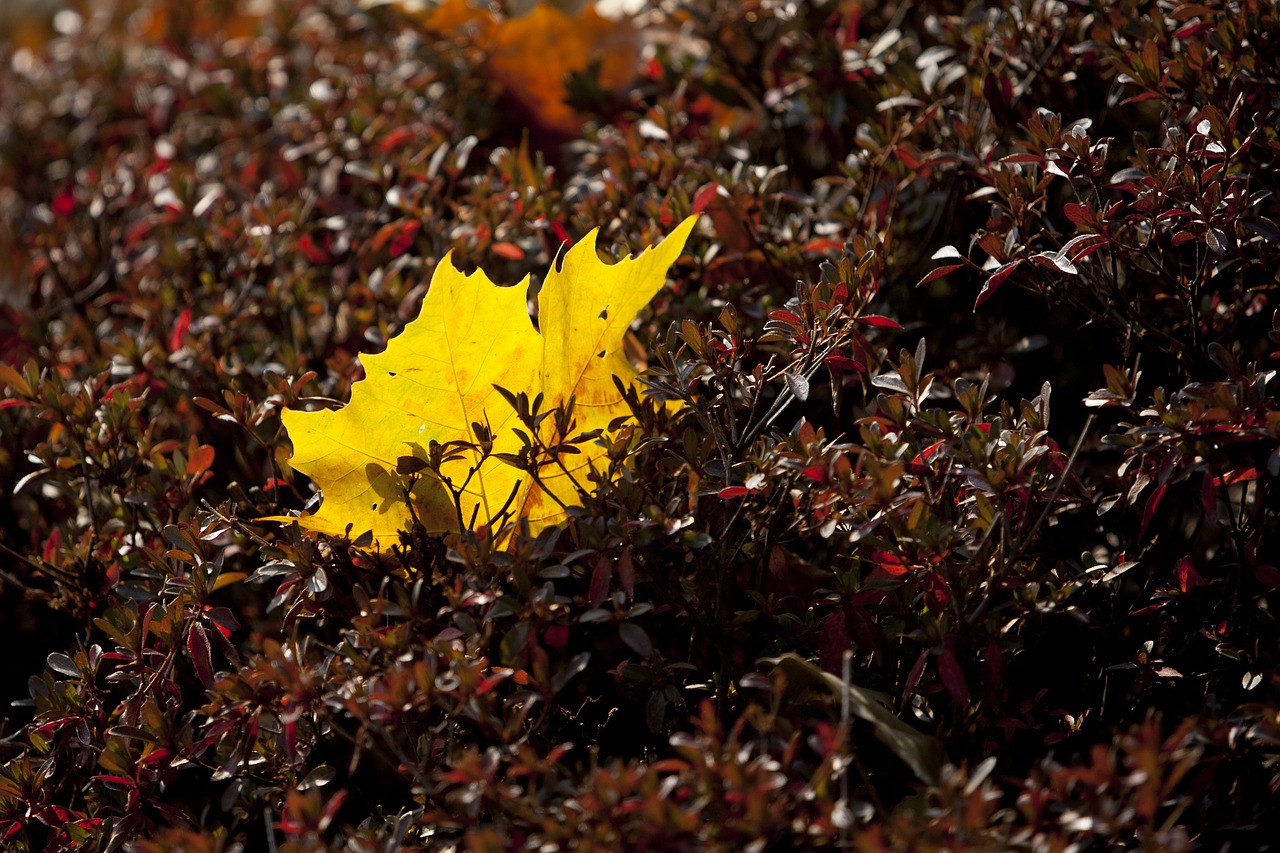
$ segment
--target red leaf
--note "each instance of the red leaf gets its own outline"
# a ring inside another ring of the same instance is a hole
[[[1180,591],[1186,593],[1205,583],[1204,579],[1196,570],[1192,558],[1188,556],[1180,560],[1175,570]]]
[[[945,579],[936,572],[930,571],[923,577],[923,590],[925,599],[933,612],[942,612],[950,602],[952,597],[950,588]]]
[[[928,460],[941,448],[948,443],[946,439],[940,439],[922,450],[913,460],[915,464],[922,464]]]
[[[866,366],[859,361],[842,356],[836,355],[826,356],[823,363],[831,368],[862,373],[867,373]]]
[[[190,478],[195,478],[202,474],[210,468],[215,458],[215,451],[213,447],[206,445],[200,445],[192,454],[187,463],[186,475]]]
[[[56,196],[52,202],[51,206],[54,213],[60,217],[65,217],[69,216],[74,212],[76,204],[73,188],[68,186]]]
[[[118,775],[96,775],[92,777],[95,781],[110,785],[116,785],[129,788],[132,788],[136,786],[135,780],[130,778]],[[60,819],[65,823],[65,818]]]
[[[231,412],[217,403],[204,397],[197,396],[192,399],[197,406],[217,416],[222,416],[231,417]]]
[[[1069,203],[1064,206],[1064,214],[1066,218],[1078,226],[1092,230],[1096,230],[1097,212],[1084,205],[1073,203]]]
[[[602,556],[597,559],[589,584],[588,599],[592,607],[597,607],[607,598],[612,577],[612,557]]]
[[[908,567],[902,559],[885,551],[877,551],[872,554],[872,558],[876,564],[876,568],[893,577],[899,577],[907,573]]]
[[[1216,28],[1216,24],[1208,22],[1194,22],[1184,26],[1173,33],[1173,38],[1180,39],[1187,39]]]
[[[525,252],[518,246],[512,243],[506,242],[498,242],[493,244],[491,248],[494,253],[510,260],[522,260],[525,256]]]
[[[1201,499],[1206,518],[1209,524],[1215,526],[1217,525],[1217,493],[1215,487],[1215,479],[1211,471],[1207,471],[1202,480]]]
[[[546,629],[544,637],[545,644],[549,647],[555,649],[562,649],[568,643],[569,637],[569,627],[561,625],[552,625]]]
[[[323,832],[328,828],[343,806],[348,795],[346,790],[339,790],[333,795],[325,805],[322,816],[317,825],[318,829]]]
[[[931,271],[922,278],[916,285],[918,287],[938,279],[964,266],[964,264],[955,264],[951,265],[946,265],[937,268]]]
[[[45,562],[52,562],[55,553],[62,548],[63,538],[60,529],[54,528],[49,537],[45,542],[43,550],[42,557]]]
[[[235,618],[230,609],[226,607],[205,607],[204,616],[209,620],[224,638],[229,638],[232,632],[240,627],[239,623]]]
[[[1156,510],[1168,487],[1167,482],[1157,487],[1150,498],[1144,511],[1139,537],[1140,540],[1144,538],[1149,524],[1154,517]]]
[[[834,674],[840,674],[842,669],[842,658],[845,651],[852,648],[852,643],[849,635],[845,616],[842,610],[837,610],[829,615],[823,623],[819,643],[819,662],[823,669]]]
[[[929,656],[929,649],[927,648],[921,652],[913,666],[909,672],[904,684],[902,696],[900,701],[902,706],[905,706],[909,697],[913,694],[918,683],[922,675]]]
[[[169,759],[172,754],[171,750],[164,748],[159,748],[138,759],[138,764],[142,766],[149,766],[162,763]]]
[[[1074,254],[1069,260],[1073,263],[1078,263],[1094,253],[1108,246],[1110,242],[1105,238],[1100,238],[1090,243],[1084,248]]]
[[[573,241],[562,223],[558,221],[552,220],[551,226],[555,234],[561,245],[566,246],[572,245]]]
[[[1257,565],[1253,570],[1256,578],[1263,583],[1275,588],[1280,588],[1280,570],[1273,566],[1269,565]]]
[[[1216,478],[1215,483],[1220,486],[1230,486],[1241,482],[1258,480],[1258,473],[1257,468],[1251,467],[1227,472]]]
[[[391,242],[390,253],[393,258],[398,257],[407,252],[412,245],[413,239],[421,228],[421,223],[415,220],[406,223],[400,231]]]
[[[901,331],[903,327],[895,321],[885,316],[871,314],[873,315],[865,315],[857,318],[858,322],[875,327],[890,328]]]
[[[977,298],[974,307],[975,312],[985,301],[991,298],[1012,272],[1022,264],[1022,260],[1018,259],[1010,262],[997,269],[987,280]]]
[[[311,264],[321,265],[329,263],[332,259],[328,251],[317,243],[310,234],[304,234],[298,241],[298,245]]]
[[[717,492],[717,497],[724,499],[732,499],[741,497],[749,494],[750,490],[743,486],[730,486],[722,489]]]
[[[808,252],[823,253],[839,251],[844,245],[843,241],[838,240],[831,238],[815,238],[804,245],[803,249]]]
[[[186,308],[180,314],[171,331],[169,342],[169,348],[170,352],[175,352],[181,348],[182,342],[189,328],[191,321],[191,312],[190,308]]]
[[[1121,106],[1125,106],[1144,101],[1163,97],[1160,93],[1154,92],[1146,92],[1127,98],[1121,102]]]
[[[373,251],[377,252],[389,245],[389,250],[392,257],[397,257],[404,254],[412,244],[413,239],[421,228],[421,223],[416,220],[401,219],[384,226],[376,233],[371,242],[371,247]]]
[[[126,247],[134,247],[140,242],[148,236],[152,228],[152,223],[149,219],[137,222],[126,231],[124,237],[123,242]]]
[[[1008,111],[1012,101],[1012,85],[1011,78],[1004,76],[997,77],[994,73],[989,72],[984,79],[983,88],[983,94],[993,113],[1001,117]]]
[[[634,565],[630,550],[625,550],[618,561],[617,570],[618,577],[624,591],[629,598],[634,598]]]
[[[693,202],[693,213],[701,213],[714,198],[721,189],[719,185],[715,183],[709,183],[700,188],[695,194]]]
[[[389,153],[412,142],[415,133],[412,128],[403,127],[395,130],[387,134],[382,140],[379,147],[385,153]]]
[[[211,689],[214,685],[214,673],[212,663],[212,652],[210,643],[205,630],[199,623],[194,623],[188,633],[187,650],[198,676],[205,687]]]

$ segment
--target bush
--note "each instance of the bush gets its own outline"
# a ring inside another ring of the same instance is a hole
[[[0,843],[6,850],[771,849],[849,846],[864,850],[1246,847],[1279,805],[1279,438],[1276,181],[1280,14],[1273,2],[922,4],[662,2],[614,33],[647,49],[636,79],[619,85],[593,56],[567,57],[565,88],[529,94],[502,69],[540,57],[499,55],[504,14],[357,7],[347,0],[123,2],[59,14],[49,34],[0,47],[0,249],[10,261],[0,318],[3,700],[13,702],[0,726]],[[615,256],[644,248],[693,212],[703,216],[668,285],[631,331],[648,352],[632,423],[604,436],[613,463],[561,527],[408,531],[389,552],[256,519],[316,505],[313,486],[292,470],[279,412],[348,400],[361,352],[377,351],[413,317],[444,253],[502,283],[540,274],[594,226]]]

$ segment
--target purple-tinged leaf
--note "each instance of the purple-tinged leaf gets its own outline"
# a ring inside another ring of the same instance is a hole
[[[608,594],[612,578],[612,558],[602,555],[597,560],[589,583],[588,600],[592,607],[597,607],[604,601]]]
[[[938,279],[966,265],[962,264],[954,264],[952,265],[946,265],[935,269],[926,274],[916,285],[918,287]]]
[[[960,709],[968,709],[971,698],[963,670],[959,664],[950,642],[938,655],[938,669],[940,678],[952,699]]]
[[[1139,541],[1145,538],[1147,529],[1168,487],[1168,483],[1164,483],[1157,487],[1148,501],[1144,512],[1139,535]]]
[[[1015,270],[1024,262],[1020,258],[1006,264],[997,269],[987,280],[975,301],[974,310],[990,299],[1009,276]]]
[[[198,676],[205,687],[211,689],[215,682],[212,661],[212,653],[210,641],[204,628],[200,623],[193,623],[188,631],[187,650]]]

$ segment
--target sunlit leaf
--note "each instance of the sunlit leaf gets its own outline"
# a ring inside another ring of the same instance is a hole
[[[531,399],[542,395],[544,412],[574,401],[575,434],[603,428],[631,412],[614,383],[615,375],[629,386],[638,374],[623,352],[623,338],[633,319],[663,285],[667,271],[681,252],[696,219],[690,217],[658,246],[610,266],[598,258],[594,231],[563,255],[561,269],[548,272],[538,298],[540,331],[534,328],[526,307],[528,280],[515,287],[497,287],[481,271],[464,277],[446,257],[437,267],[419,316],[379,354],[361,357],[366,378],[354,384],[350,404],[342,409],[311,412],[289,410],[282,416],[294,449],[291,466],[312,478],[325,495],[320,511],[297,519],[305,529],[336,535],[372,531],[372,541],[384,548],[397,540],[398,532],[412,527],[413,514],[432,533],[458,527],[458,511],[442,480],[428,473],[407,481],[402,456],[420,456],[431,442],[473,441],[473,424],[488,424],[495,456],[517,457],[523,444],[515,430],[520,424],[507,397],[524,392]],[[539,481],[496,457],[481,461],[476,450],[466,450],[441,466],[441,475],[459,486],[468,481],[460,510],[464,523],[489,523],[515,493],[511,508],[536,531],[565,519],[563,505],[580,504],[579,487],[589,486],[588,472],[606,451],[592,442],[582,442],[557,465],[539,472]]]

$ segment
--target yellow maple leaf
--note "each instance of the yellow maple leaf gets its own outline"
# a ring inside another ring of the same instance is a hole
[[[396,470],[400,456],[421,456],[432,442],[475,441],[472,423],[487,424],[493,435],[493,453],[518,453],[523,444],[513,428],[520,425],[513,408],[496,389],[543,396],[542,412],[574,402],[575,434],[606,428],[612,420],[631,412],[612,381],[615,375],[629,386],[638,374],[623,352],[623,338],[632,320],[664,284],[667,271],[680,254],[697,217],[690,217],[660,244],[614,264],[602,263],[595,249],[598,228],[566,252],[560,270],[550,270],[538,295],[538,331],[534,328],[527,309],[528,277],[517,287],[498,287],[480,271],[464,277],[446,256],[437,267],[418,316],[377,355],[361,356],[366,378],[353,384],[350,404],[338,410],[283,412],[283,420],[293,446],[292,468],[307,474],[324,493],[320,511],[300,518],[273,516],[269,520],[298,521],[304,529],[334,535],[372,533],[375,544],[385,549],[417,518],[430,533],[458,528],[459,508],[442,480],[429,472],[407,482]],[[440,475],[465,488],[460,506],[463,523],[487,524],[507,505],[536,531],[565,519],[563,506],[581,505],[578,487],[589,484],[588,472],[605,450],[588,441],[534,478],[512,465],[469,449],[440,468]]]
[[[598,82],[605,90],[622,90],[634,79],[639,65],[641,41],[639,32],[629,18],[614,20],[604,17],[591,5],[572,15],[543,2],[523,16],[507,20],[495,30],[489,65],[492,74],[512,95],[525,104],[542,125],[573,135],[582,125],[582,117],[565,102],[567,95],[565,81],[572,72],[584,72],[593,60],[600,63]]]

